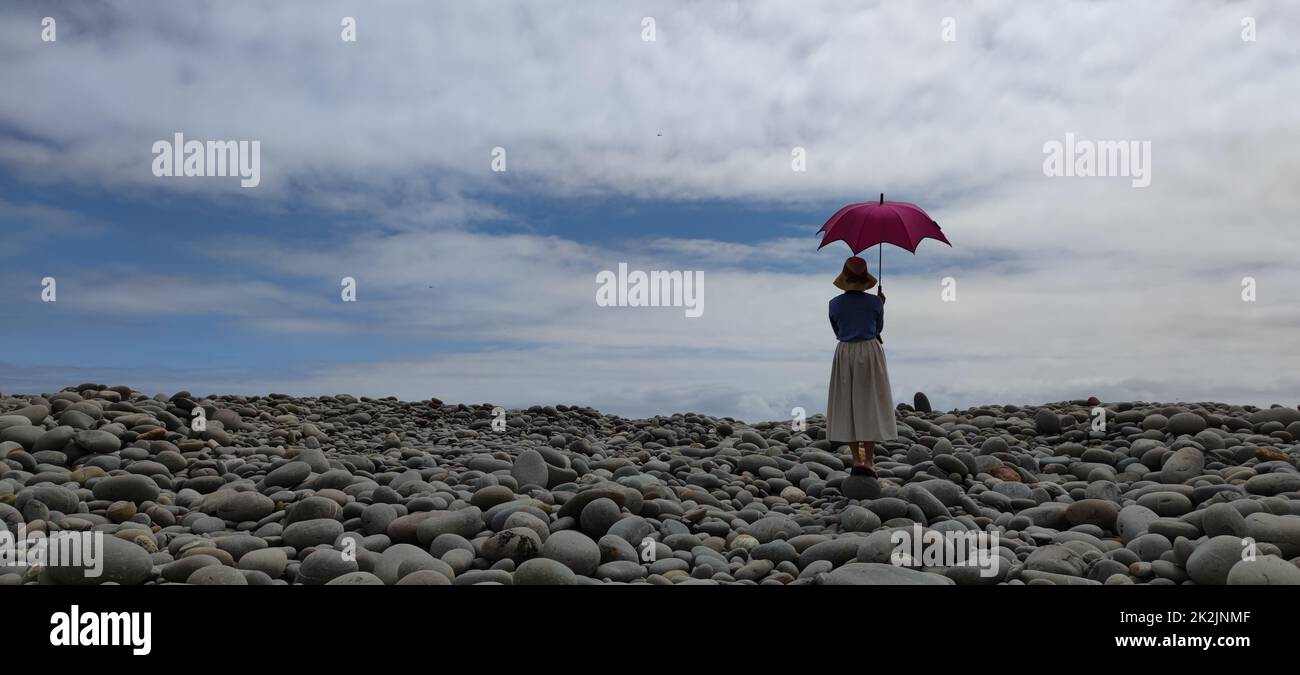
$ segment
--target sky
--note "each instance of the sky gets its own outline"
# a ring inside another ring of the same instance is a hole
[[[1082,399],[1293,404],[1300,400],[1300,226],[1299,6],[1283,2],[686,2],[617,0],[613,2],[212,2],[6,3],[0,7],[0,393],[42,393],[89,381],[149,392],[391,396],[514,406],[568,403],[632,417],[693,412],[757,421],[824,412],[834,342],[826,307],[848,246],[818,247],[820,225],[842,205],[885,197],[922,205],[952,241],[884,251],[885,347],[896,402],[923,390],[937,408]],[[260,183],[242,188],[237,177],[155,176],[153,145],[178,133],[188,139],[259,141]],[[596,275],[619,267],[704,274],[704,314],[692,319],[679,307],[598,306]],[[1044,149],[1069,138],[1149,147],[1146,187],[1122,175],[1047,175]],[[342,301],[342,278],[355,279],[356,302]],[[56,280],[56,301],[43,300],[46,277]],[[344,41],[344,16],[352,18],[356,41]]]

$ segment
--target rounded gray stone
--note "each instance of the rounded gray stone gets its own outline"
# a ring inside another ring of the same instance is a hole
[[[1122,543],[1126,544],[1146,532],[1151,523],[1158,520],[1160,516],[1147,507],[1134,504],[1121,508],[1116,520],[1116,528]]]
[[[1035,549],[1026,559],[1024,563],[1025,569],[1069,576],[1083,576],[1087,566],[1087,562],[1078,552],[1066,546],[1053,544]]]
[[[1229,503],[1216,503],[1206,508],[1201,518],[1201,528],[1207,536],[1230,535],[1241,537],[1247,536],[1247,524],[1240,511]]]
[[[1191,579],[1200,585],[1226,585],[1228,575],[1234,565],[1242,560],[1242,555],[1245,550],[1242,539],[1228,535],[1220,535],[1199,543],[1187,560],[1186,569]]]
[[[1180,516],[1193,510],[1193,504],[1188,497],[1180,493],[1168,491],[1147,492],[1136,500],[1138,504],[1151,510],[1160,516],[1173,517]]]
[[[1245,519],[1248,535],[1258,542],[1266,542],[1276,545],[1280,550],[1283,556],[1289,559],[1300,555],[1300,515],[1279,515],[1262,512],[1250,513]]]
[[[428,546],[439,536],[446,533],[456,534],[466,538],[471,538],[478,534],[483,528],[484,524],[481,511],[478,507],[471,506],[453,511],[437,511],[431,513],[416,526],[416,539],[423,545]]]
[[[789,539],[802,533],[802,529],[797,522],[788,516],[778,514],[764,517],[742,529],[745,533],[754,537],[761,543],[766,543],[779,539]]]
[[[247,552],[238,559],[237,566],[240,570],[258,571],[263,572],[273,579],[278,578],[283,574],[288,562],[287,555],[283,549],[273,547]]]
[[[203,567],[193,572],[185,582],[192,585],[248,585],[247,577],[235,568],[220,565]]]
[[[1071,525],[1089,524],[1098,526],[1106,530],[1113,530],[1120,510],[1119,505],[1110,501],[1099,499],[1083,499],[1070,504],[1065,511],[1065,516]]]
[[[1190,479],[1202,475],[1204,471],[1204,456],[1201,451],[1193,447],[1184,447],[1174,452],[1164,464],[1160,472],[1160,482],[1167,484],[1181,484]]]
[[[53,486],[38,486],[31,489],[31,498],[44,504],[52,511],[58,511],[68,515],[75,514],[80,502],[78,494],[74,491],[66,488]],[[16,504],[20,509],[23,505],[21,498]]]
[[[146,581],[151,577],[153,565],[150,555],[144,548],[133,543],[105,533],[103,537],[101,550],[102,566],[99,576],[92,576],[94,569],[87,569],[81,566],[62,565],[46,567],[44,573],[52,583],[67,585],[92,585],[109,582],[125,585],[137,585]]]
[[[77,433],[75,437],[76,444],[88,452],[100,454],[112,453],[121,449],[121,440],[111,433],[101,430],[85,430]]]
[[[453,533],[445,533],[437,537],[430,545],[428,550],[431,555],[440,558],[446,553],[453,550],[462,549],[474,554],[475,550],[472,543],[464,537]]]
[[[854,562],[845,565],[818,578],[822,585],[955,585],[954,581],[945,576],[891,564]]]
[[[359,571],[359,567],[357,561],[346,556],[343,552],[329,548],[322,547],[315,549],[301,564],[298,571],[297,581],[305,585],[323,585],[343,575]]]
[[[841,512],[839,521],[841,530],[845,532],[869,532],[873,531],[881,526],[881,520],[876,514],[861,506],[851,505]]]
[[[492,536],[483,544],[482,551],[483,556],[492,561],[511,560],[517,563],[536,556],[542,551],[542,543],[538,534],[529,528],[517,527],[499,532]]]
[[[396,584],[401,577],[399,571],[403,563],[412,560],[422,562],[437,561],[428,551],[411,544],[399,543],[388,547],[382,552],[373,572],[386,584]],[[426,569],[432,569],[432,564],[420,567]]]
[[[342,507],[332,499],[316,495],[311,495],[289,506],[283,522],[287,526],[301,522],[320,519],[340,520],[342,516]]]
[[[300,550],[308,547],[332,544],[344,531],[343,524],[336,520],[321,518],[296,522],[287,526],[284,530],[282,536],[284,543]]]
[[[1229,572],[1226,581],[1227,585],[1300,585],[1300,569],[1295,564],[1272,555],[1257,556],[1253,561],[1243,560],[1236,563]]]
[[[97,479],[92,489],[93,496],[97,499],[111,501],[130,501],[138,504],[147,501],[156,500],[160,493],[159,487],[151,478],[142,475],[126,474],[125,475],[107,476]]]
[[[215,515],[226,520],[237,522],[250,521],[257,521],[269,515],[275,511],[275,504],[268,496],[252,491],[241,491],[221,500],[215,510]]]
[[[442,574],[434,570],[425,569],[413,572],[401,578],[395,585],[452,585],[452,581]]]
[[[880,497],[882,490],[878,480],[867,476],[855,476],[851,475],[841,480],[840,491],[846,498],[856,500],[870,500]]]
[[[549,472],[543,455],[535,450],[531,449],[526,449],[517,456],[511,468],[511,474],[521,487],[527,485],[534,485],[542,487],[548,487],[548,478]]]
[[[415,572],[423,570],[433,570],[454,581],[457,572],[449,563],[438,558],[430,557],[412,557],[401,561],[398,566],[397,573],[399,580]]]
[[[600,498],[591,502],[584,507],[579,520],[583,532],[590,536],[598,538],[606,534],[610,528],[621,516],[621,511],[617,503],[607,498]]]
[[[546,558],[532,558],[522,563],[513,574],[514,585],[574,585],[576,580],[574,571],[564,564],[558,561]]]
[[[1047,409],[1039,409],[1035,414],[1034,419],[1036,430],[1040,435],[1055,435],[1060,433],[1061,429],[1061,422],[1059,414],[1054,411]]]
[[[839,566],[856,559],[860,548],[866,539],[858,536],[845,536],[814,544],[801,552],[798,561],[798,568],[803,569],[817,561],[829,561],[834,566]]]
[[[601,563],[601,555],[599,547],[595,541],[581,532],[570,530],[563,530],[551,534],[543,545],[542,555],[546,558],[561,563],[579,575],[590,576]]]
[[[265,485],[289,488],[295,488],[311,475],[311,466],[303,461],[289,461],[269,472],[264,479]]]
[[[181,558],[162,566],[161,575],[164,580],[175,583],[185,583],[192,573],[197,570],[211,565],[222,565],[221,561],[213,556],[205,554],[198,554]]]
[[[1250,478],[1244,486],[1247,493],[1255,495],[1270,496],[1291,492],[1300,492],[1300,473],[1291,472],[1275,472],[1257,475]]]
[[[1189,412],[1181,412],[1170,417],[1165,427],[1165,431],[1176,436],[1181,435],[1194,435],[1206,429],[1207,425],[1206,419],[1197,414]]]
[[[382,581],[372,573],[363,571],[357,571],[344,574],[334,578],[324,585],[346,585],[375,586],[384,585]]]

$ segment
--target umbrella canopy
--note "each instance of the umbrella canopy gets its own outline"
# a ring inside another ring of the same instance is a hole
[[[877,289],[878,294],[883,288],[883,243],[889,243],[914,253],[921,240],[928,238],[935,239],[951,246],[936,222],[917,205],[905,202],[885,201],[883,192],[878,201],[850,204],[837,211],[819,230],[823,238],[818,250],[835,241],[845,241],[855,255],[872,246],[881,245],[881,250],[878,254],[878,272],[882,280]]]
[[[890,243],[914,253],[920,242],[927,238],[935,239],[951,246],[936,222],[918,206],[907,202],[885,201],[882,193],[878,202],[869,202],[850,204],[842,208],[827,220],[818,233],[824,234],[819,249],[835,241],[845,241],[855,255],[872,246],[884,243]]]

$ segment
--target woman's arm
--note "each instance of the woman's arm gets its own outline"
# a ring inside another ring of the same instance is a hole
[[[834,306],[832,303],[829,307],[828,314],[831,326],[836,336],[838,337],[838,326],[835,317]]]
[[[875,312],[876,323],[878,334],[883,332],[884,303],[885,299],[882,293],[879,297],[880,302]]]

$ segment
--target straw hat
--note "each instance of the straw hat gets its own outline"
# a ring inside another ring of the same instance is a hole
[[[877,279],[868,272],[866,260],[855,255],[846,259],[841,272],[833,282],[836,287],[845,291],[865,291],[877,285]]]

